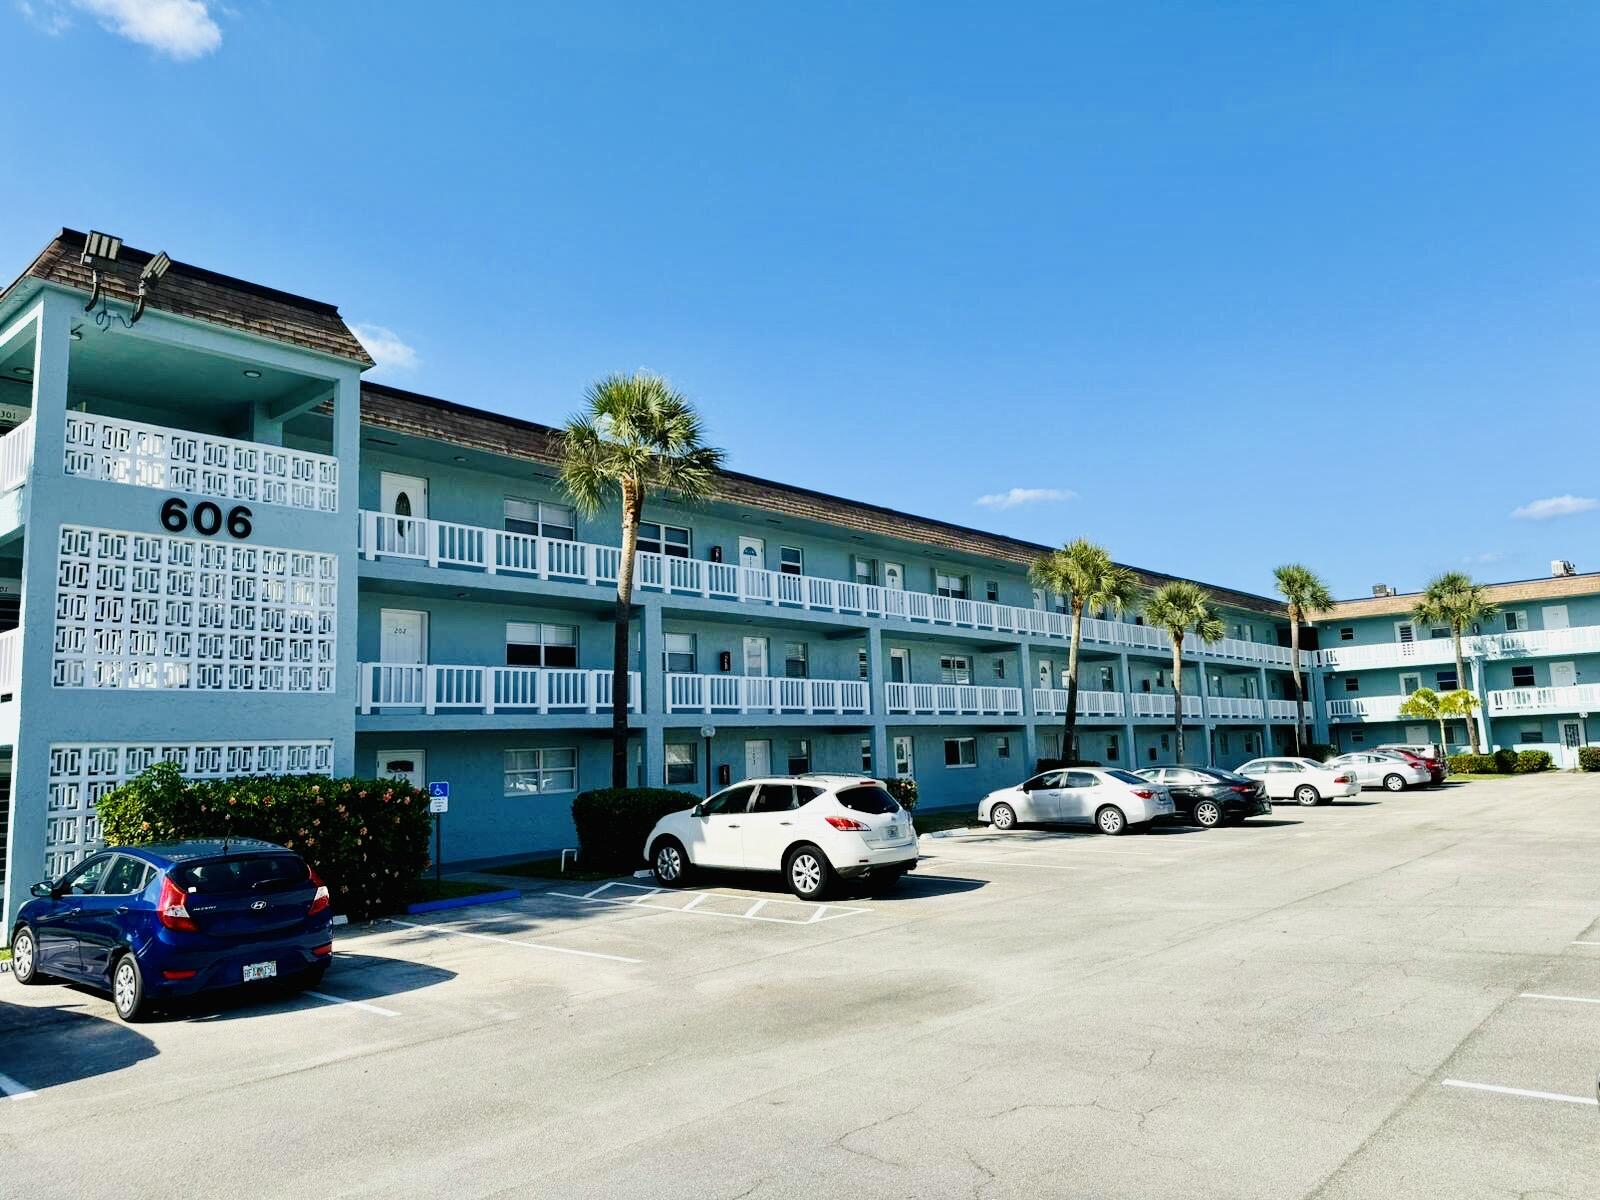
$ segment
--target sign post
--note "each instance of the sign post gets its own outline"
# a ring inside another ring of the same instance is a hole
[[[442,889],[441,879],[442,867],[442,816],[448,811],[450,790],[449,781],[430,781],[427,785],[429,800],[429,812],[435,816],[435,869],[436,893]]]
[[[705,794],[708,799],[711,795],[713,790],[712,765],[712,739],[717,731],[714,726],[707,725],[702,727],[701,733],[705,741],[705,757],[706,771]]]

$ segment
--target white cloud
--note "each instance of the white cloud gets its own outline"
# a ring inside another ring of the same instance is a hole
[[[975,502],[978,506],[1000,510],[1033,504],[1068,501],[1075,498],[1076,493],[1068,489],[1046,488],[1026,488],[1014,487],[1005,492],[979,496]]]
[[[419,365],[420,359],[416,349],[393,331],[385,327],[371,324],[352,324],[351,329],[375,361],[378,369],[385,370],[412,371]]]
[[[1540,520],[1572,515],[1600,508],[1600,499],[1565,494],[1536,500],[1515,509],[1511,514],[1512,518]]]
[[[179,61],[193,60],[217,51],[222,41],[222,31],[210,14],[206,0],[19,0],[18,11],[35,27],[51,35],[60,34],[73,24],[69,8],[89,14],[107,31]]]

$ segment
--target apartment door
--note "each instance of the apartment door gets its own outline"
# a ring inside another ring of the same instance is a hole
[[[1568,609],[1566,605],[1558,605],[1556,606],[1545,606],[1542,611],[1545,630],[1565,629],[1569,627]]]
[[[743,668],[745,676],[764,677],[769,676],[768,642],[767,638],[746,636],[743,640]]]
[[[895,735],[892,740],[892,750],[896,778],[910,778],[914,776],[913,738],[908,735]]]
[[[745,767],[744,778],[748,779],[771,775],[771,740],[746,740],[745,745]]]
[[[424,689],[426,672],[420,667],[427,662],[427,614],[423,611],[384,609],[380,611],[380,667],[375,673],[373,702],[391,710],[398,706],[421,708],[425,703]]]
[[[425,764],[425,752],[420,750],[380,751],[376,761],[376,778],[399,778],[420,789],[425,789],[427,782]]]
[[[739,566],[752,569],[765,569],[765,542],[763,538],[744,536],[740,536],[738,540]]]
[[[883,586],[889,590],[904,591],[904,568],[903,564],[887,561],[882,564],[883,580]]]
[[[908,649],[902,648],[891,648],[889,652],[889,683],[910,683],[909,654]]]
[[[1551,686],[1556,688],[1575,686],[1577,681],[1577,675],[1575,663],[1570,660],[1550,663],[1550,674]]]
[[[1424,745],[1430,743],[1430,731],[1427,726],[1419,725],[1407,725],[1405,731],[1407,743],[1413,745]]]

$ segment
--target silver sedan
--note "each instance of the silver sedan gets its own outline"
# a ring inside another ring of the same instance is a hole
[[[1328,760],[1327,766],[1352,770],[1362,788],[1380,788],[1396,793],[1412,786],[1427,786],[1432,780],[1426,767],[1417,766],[1400,756],[1383,751],[1351,752]]]
[[[1120,769],[1068,768],[1043,772],[1015,786],[991,792],[979,803],[978,818],[1003,831],[1025,822],[1041,823],[1092,824],[1106,835],[1121,835],[1131,827],[1142,828],[1155,818],[1172,816],[1175,807],[1166,787]]]

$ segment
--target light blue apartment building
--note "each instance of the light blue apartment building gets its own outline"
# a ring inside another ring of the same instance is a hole
[[[332,306],[124,248],[112,259],[85,254],[85,235],[64,230],[0,298],[0,595],[0,746],[10,747],[4,892],[9,915],[34,880],[61,872],[97,841],[96,797],[164,758],[196,777],[290,771],[392,775],[453,785],[445,859],[457,863],[503,860],[573,845],[569,805],[578,791],[609,785],[610,621],[621,536],[615,511],[582,518],[560,492],[551,427],[362,381],[369,358]],[[635,779],[696,794],[755,773],[842,770],[915,777],[925,806],[967,805],[1059,753],[1070,618],[1061,599],[1032,588],[1026,568],[1047,547],[731,472],[703,506],[648,503],[636,574],[631,695]],[[1292,747],[1295,712],[1287,619],[1276,599],[1213,587],[1227,636],[1186,650],[1184,710],[1190,759],[1227,765]],[[1592,580],[1543,581],[1572,599],[1530,599],[1512,630],[1473,654],[1494,741],[1563,740],[1569,697],[1587,664],[1560,639],[1600,629],[1600,587]],[[1173,708],[1168,637],[1132,613],[1084,621],[1078,755],[1123,767],[1170,761]],[[1316,740],[1410,736],[1383,702],[1411,667],[1435,668],[1425,630],[1401,637],[1383,599],[1356,601],[1306,633],[1307,714]]]

